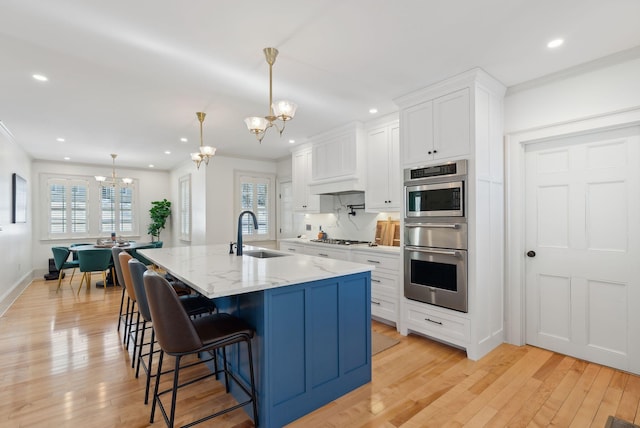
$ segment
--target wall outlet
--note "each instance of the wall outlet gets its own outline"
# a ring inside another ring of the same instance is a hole
[[[311,231],[312,229],[312,225],[310,224],[306,224],[306,231]]]

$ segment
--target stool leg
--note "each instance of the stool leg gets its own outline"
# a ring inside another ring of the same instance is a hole
[[[138,346],[138,357],[136,370],[135,377],[138,378],[139,376],[140,363],[142,358],[142,350],[144,343],[144,338],[146,326],[146,320],[143,320],[142,326],[142,330],[140,336],[140,342]]]
[[[135,367],[136,355],[136,351],[138,348],[138,340],[140,321],[140,313],[138,312],[136,320],[135,331],[133,339],[133,349],[132,362],[131,367],[133,368]]]
[[[252,404],[254,416],[254,424],[257,428],[259,424],[258,420],[257,401],[257,396],[255,387],[254,372],[253,366],[252,355],[251,339],[247,337],[247,343],[249,366],[250,371],[251,391]]]
[[[155,338],[155,332],[152,328],[150,350],[148,362],[147,375],[145,391],[145,399],[144,404],[148,404],[148,398],[150,386],[151,374],[152,367],[153,361],[154,346]]]
[[[158,366],[157,370],[156,379],[154,390],[152,407],[150,417],[150,423],[153,423],[155,414],[156,404],[159,399],[158,394],[159,387],[162,368],[163,361],[164,357],[164,351],[161,350],[158,362]]]
[[[170,428],[174,426],[175,411],[178,386],[179,374],[181,356],[176,356],[175,359],[174,377],[173,386],[171,406],[169,424]]]
[[[124,306],[125,289],[123,287],[122,293],[119,311],[119,318],[118,322],[117,331],[121,330],[120,329],[122,319],[122,310]]]
[[[223,361],[223,369],[225,380],[225,385],[226,393],[229,393],[230,387],[229,388],[228,370],[226,352],[226,347],[222,347]]]

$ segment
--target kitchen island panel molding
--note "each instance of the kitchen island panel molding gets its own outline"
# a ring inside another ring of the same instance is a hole
[[[310,412],[371,381],[370,288],[370,272],[360,273],[216,299],[216,303],[220,311],[234,314],[246,320],[256,329],[256,335],[253,340],[254,352],[254,366],[258,391],[259,425],[266,427],[280,427]],[[235,369],[244,381],[248,378],[248,362],[238,360],[240,353],[234,352],[231,359]],[[231,382],[231,391],[238,400],[245,398],[242,391]]]

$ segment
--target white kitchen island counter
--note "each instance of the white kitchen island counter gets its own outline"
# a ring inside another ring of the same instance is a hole
[[[286,253],[283,257],[262,258],[250,257],[247,252],[264,250],[246,245],[242,257],[229,253],[229,245],[199,246],[151,249],[140,251],[144,256],[204,295],[214,299],[219,311],[233,314],[247,321],[257,331],[252,342],[254,353],[254,366],[258,399],[258,424],[262,427],[280,427],[371,381],[371,266],[363,264],[311,256]],[[248,362],[236,343],[227,354],[228,364],[241,380],[249,379]],[[231,391],[240,401],[245,398],[241,389],[231,382]],[[251,407],[243,409],[255,420]]]
[[[147,258],[202,294],[210,298],[214,298],[256,291],[260,291],[283,286],[370,271],[375,269],[371,266],[359,263],[301,255],[249,246],[244,246],[244,256],[229,255],[229,244],[195,246],[173,247],[139,250],[140,254]],[[252,257],[246,254],[254,251],[265,251],[282,255],[282,257],[262,258]]]

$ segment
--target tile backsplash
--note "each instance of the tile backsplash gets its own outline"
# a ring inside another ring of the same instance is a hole
[[[364,241],[373,241],[375,237],[376,226],[377,220],[387,220],[390,216],[392,220],[399,220],[399,212],[379,213],[367,213],[362,209],[355,209],[356,216],[349,215],[350,210],[346,205],[357,205],[364,204],[364,194],[345,194],[343,195],[334,195],[334,203],[333,212],[329,213],[315,214],[304,214],[298,213],[294,214],[294,229],[297,235],[305,235],[312,240],[316,238],[321,225],[322,229],[326,233],[328,238],[361,240]],[[311,231],[306,231],[306,225],[311,225]]]

